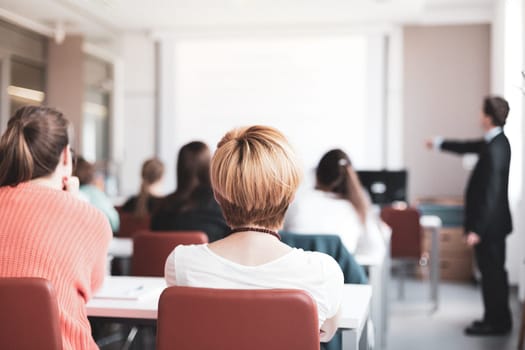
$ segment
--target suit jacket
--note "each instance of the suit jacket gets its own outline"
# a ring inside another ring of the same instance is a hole
[[[468,182],[465,198],[465,217],[464,224],[465,232],[475,232],[485,241],[504,239],[512,230],[512,221],[509,207],[508,192],[508,182],[511,153],[509,141],[502,131],[488,143],[484,139],[473,141],[461,142],[448,140],[442,143],[441,149],[459,154],[472,153],[477,153],[479,158]]]

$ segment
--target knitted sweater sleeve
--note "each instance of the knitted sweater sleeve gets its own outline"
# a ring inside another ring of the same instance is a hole
[[[84,218],[85,228],[82,233],[81,238],[84,249],[83,252],[82,266],[78,266],[78,269],[84,273],[84,281],[89,285],[86,285],[85,296],[86,301],[90,299],[95,292],[101,287],[106,274],[107,264],[107,254],[110,241],[112,237],[112,231],[108,221],[102,213],[94,208],[90,207],[87,216]]]

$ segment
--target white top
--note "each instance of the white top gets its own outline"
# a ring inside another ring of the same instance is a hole
[[[385,249],[385,241],[382,229],[387,229],[387,226],[383,227],[372,212],[369,213],[364,226],[360,220],[355,209],[349,200],[340,198],[333,193],[317,190],[306,190],[299,194],[291,205],[284,224],[284,231],[297,234],[324,234],[339,235],[346,248],[353,254],[382,254]]]
[[[168,285],[174,285],[207,288],[240,289],[301,289],[309,293],[316,302],[318,309],[319,326],[336,314],[340,307],[344,282],[343,274],[339,266],[333,258],[325,254],[317,252],[306,252],[301,249],[294,249],[276,260],[257,266],[247,266],[236,263],[219,256],[209,249],[207,244],[197,245],[178,246],[168,257],[165,268],[165,277]]]

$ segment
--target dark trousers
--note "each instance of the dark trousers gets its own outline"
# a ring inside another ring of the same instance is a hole
[[[506,243],[504,239],[503,240],[487,241],[483,241],[475,247],[475,252],[482,279],[481,283],[484,308],[484,315],[483,320],[494,327],[506,329],[512,326],[511,314],[509,307],[509,288],[507,272],[505,268],[506,252]]]

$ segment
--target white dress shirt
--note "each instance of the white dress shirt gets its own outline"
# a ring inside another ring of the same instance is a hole
[[[485,133],[484,136],[485,141],[488,143],[503,131],[501,127],[499,126],[495,126]]]

